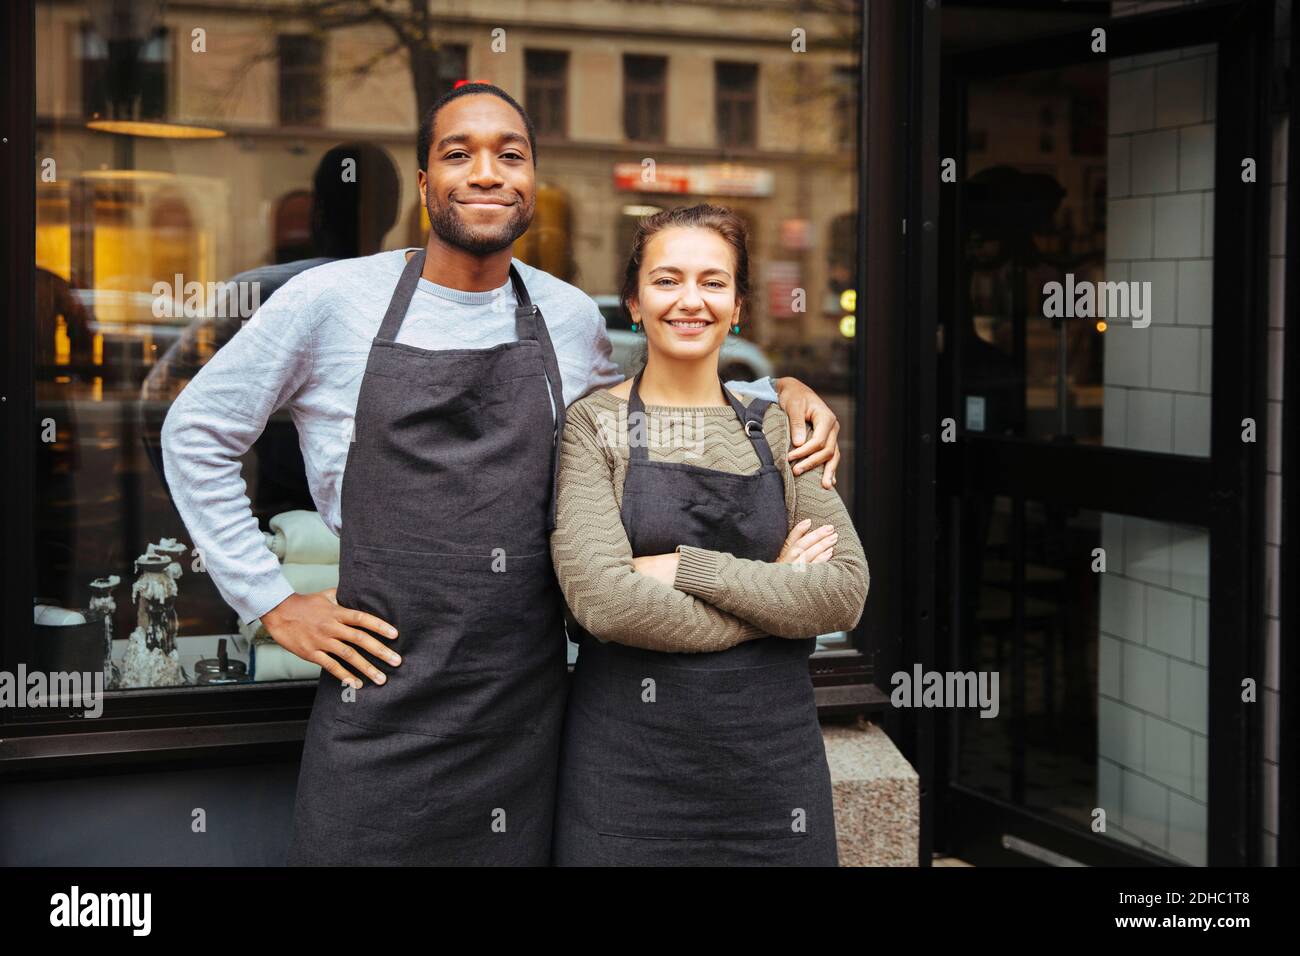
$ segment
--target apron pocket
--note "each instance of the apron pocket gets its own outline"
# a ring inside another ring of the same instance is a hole
[[[806,662],[718,671],[664,668],[651,675],[615,665],[599,676],[608,683],[604,727],[582,729],[600,735],[602,749],[598,830],[605,835],[663,839],[784,839],[805,837],[824,812],[828,774]],[[650,675],[655,679],[655,702],[643,701],[643,680]]]
[[[368,682],[336,710],[336,718],[362,726],[436,737],[535,734],[564,696],[565,646],[560,604],[547,553],[506,556],[504,569],[495,571],[492,554],[435,553],[352,545],[345,563],[346,590],[355,607],[387,620],[399,630],[398,639],[384,642],[403,657],[398,667],[376,662],[389,679],[382,686]]]
[[[428,798],[419,771],[419,740],[384,731],[378,732],[337,716],[334,720],[320,722],[304,749],[299,785],[298,805],[310,811],[345,820],[354,825],[379,830],[398,830],[410,826],[410,815],[420,809]]]

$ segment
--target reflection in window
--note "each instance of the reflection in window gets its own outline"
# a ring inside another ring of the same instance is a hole
[[[437,52],[438,65],[433,102],[454,88],[457,81],[468,79],[468,46],[463,44],[449,44],[441,44]]]
[[[623,57],[624,73],[624,130],[627,139],[633,141],[660,142],[664,139],[664,117],[666,93],[666,78],[667,58],[660,56],[627,55]]]
[[[323,121],[323,79],[322,75],[323,43],[319,37],[300,34],[282,34],[277,37],[279,74],[279,121],[284,126],[321,126]]]
[[[715,66],[717,134],[719,145],[725,147],[753,147],[757,145],[756,121],[757,105],[757,65],[748,63],[718,62]]]
[[[125,34],[107,38],[93,24],[84,24],[78,35],[77,51],[80,62],[82,104],[86,116],[120,119],[157,120],[167,117],[167,87],[171,53],[168,31],[160,27],[143,36]]]
[[[568,53],[557,51],[530,50],[525,53],[526,89],[526,108],[533,122],[537,135],[562,137],[567,135],[567,91]]]
[[[410,58],[377,25],[329,30],[243,8],[224,13],[220,47],[209,26],[207,54],[188,55],[194,11],[217,7],[200,0],[181,11],[168,5],[39,0],[37,77],[37,156],[58,158],[57,179],[37,182],[35,376],[38,419],[52,422],[34,460],[37,603],[80,612],[102,591],[113,598],[113,655],[121,673],[128,638],[140,621],[130,590],[151,564],[140,556],[186,545],[170,609],[155,608],[154,642],[174,642],[185,673],[195,679],[200,659],[216,660],[219,640],[255,681],[277,672],[256,667],[258,635],[239,624],[203,568],[173,507],[158,450],[158,430],[173,398],[240,328],[249,301],[199,301],[225,315],[188,315],[186,285],[258,280],[263,303],[292,274],[323,261],[427,242],[428,221],[413,184],[418,110]],[[488,35],[457,22],[436,22],[435,96],[474,76],[498,82],[530,111],[540,142],[534,221],[513,249],[517,257],[586,291],[606,317],[616,360],[628,368],[642,351],[643,332],[632,332],[618,297],[633,228],[640,217],[659,209],[708,201],[731,206],[748,224],[752,274],[741,334],[728,337],[723,356],[726,378],[799,375],[833,405],[846,436],[852,432],[853,307],[858,170],[851,150],[856,138],[860,4],[827,15],[827,35],[838,38],[806,55],[836,92],[810,100],[803,89],[781,86],[758,98],[758,68],[788,68],[790,54],[767,44],[775,21],[719,19],[714,32],[655,41],[658,8],[619,1],[617,15],[645,26],[635,44],[593,29],[594,44],[566,17],[515,26],[511,49],[522,50],[523,75],[497,69]],[[312,511],[292,417],[282,408],[241,463],[251,510],[262,532],[288,510]],[[812,123],[826,132],[798,153],[759,149],[758,127],[791,134]],[[359,128],[371,153],[358,153],[357,190],[341,195],[337,147],[354,151]],[[838,489],[851,507],[855,450],[843,440]],[[569,92],[581,88],[583,135],[569,140]],[[91,113],[154,123],[124,124],[87,128]],[[186,141],[172,118],[217,137]],[[643,168],[638,143],[653,143],[654,174]],[[797,7],[792,1],[763,13],[784,23]],[[126,20],[98,16],[95,10],[130,10]],[[365,76],[332,64],[370,63]],[[149,680],[146,667],[132,667],[130,680]],[[318,130],[286,138],[283,126]],[[484,15],[507,8],[487,0]]]

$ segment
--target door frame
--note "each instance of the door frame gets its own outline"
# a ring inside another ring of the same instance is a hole
[[[1240,699],[1242,675],[1264,675],[1264,515],[1267,436],[1267,315],[1271,158],[1270,109],[1273,5],[1252,0],[1209,0],[1192,6],[1106,20],[1108,58],[1213,42],[1218,45],[1217,102],[1233,106],[1216,114],[1211,456],[1205,458],[970,434],[961,430],[960,343],[950,336],[941,359],[953,385],[949,407],[939,412],[958,423],[958,441],[938,446],[940,485],[937,507],[949,528],[947,626],[940,639],[950,660],[961,638],[959,561],[962,531],[955,515],[964,490],[1041,499],[1080,508],[1204,526],[1210,532],[1210,629],[1207,865],[1257,865],[1260,857],[1261,709]],[[1093,865],[1165,864],[1169,861],[962,787],[953,774],[958,713],[945,713],[938,744],[943,757],[935,781],[940,842],[972,862],[1027,863],[1032,859],[1008,847],[1009,836]],[[1090,61],[1091,26],[944,58],[941,156],[964,157],[964,92],[970,80]],[[941,189],[943,245],[939,266],[945,276],[943,315],[966,305],[958,239],[962,213],[959,188]],[[1241,159],[1256,158],[1256,182],[1241,183]],[[1241,442],[1242,418],[1256,419],[1256,443]]]

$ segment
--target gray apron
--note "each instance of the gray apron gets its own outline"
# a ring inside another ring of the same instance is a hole
[[[375,614],[399,630],[397,639],[378,638],[402,656],[400,667],[376,661],[389,680],[377,686],[368,679],[349,701],[339,680],[323,671],[307,728],[295,808],[289,864],[548,864],[551,844],[555,779],[566,685],[563,599],[554,578],[548,541],[555,514],[556,439],[565,419],[559,368],[544,321],[512,264],[510,274],[517,300],[515,341],[484,349],[429,350],[395,342],[426,257],[422,249],[407,264],[372,345],[359,395],[341,494],[340,604]]]
[[[556,807],[554,863],[564,865],[838,865],[831,782],[815,706],[808,661],[816,639],[792,640],[768,636],[716,653],[662,653],[600,641],[578,629],[580,652],[569,692]],[[728,399],[745,427],[762,467],[754,474],[736,475],[689,464],[651,461],[647,446],[632,435],[645,408],[639,396],[639,373],[631,390],[628,419],[630,453],[620,515],[635,557],[672,552],[681,544],[709,548],[752,560],[773,561],[780,552],[788,528],[783,479],[760,426],[769,401],[755,401],[747,408],[728,392]]]

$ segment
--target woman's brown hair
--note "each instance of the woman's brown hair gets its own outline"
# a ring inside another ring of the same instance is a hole
[[[621,306],[630,316],[629,301],[638,295],[640,270],[643,261],[645,247],[653,236],[664,229],[682,227],[695,227],[713,230],[732,247],[734,262],[734,282],[736,298],[741,304],[741,316],[746,315],[750,289],[749,280],[748,236],[744,221],[728,207],[704,203],[691,206],[665,210],[643,218],[637,226],[625,272],[621,296]]]

